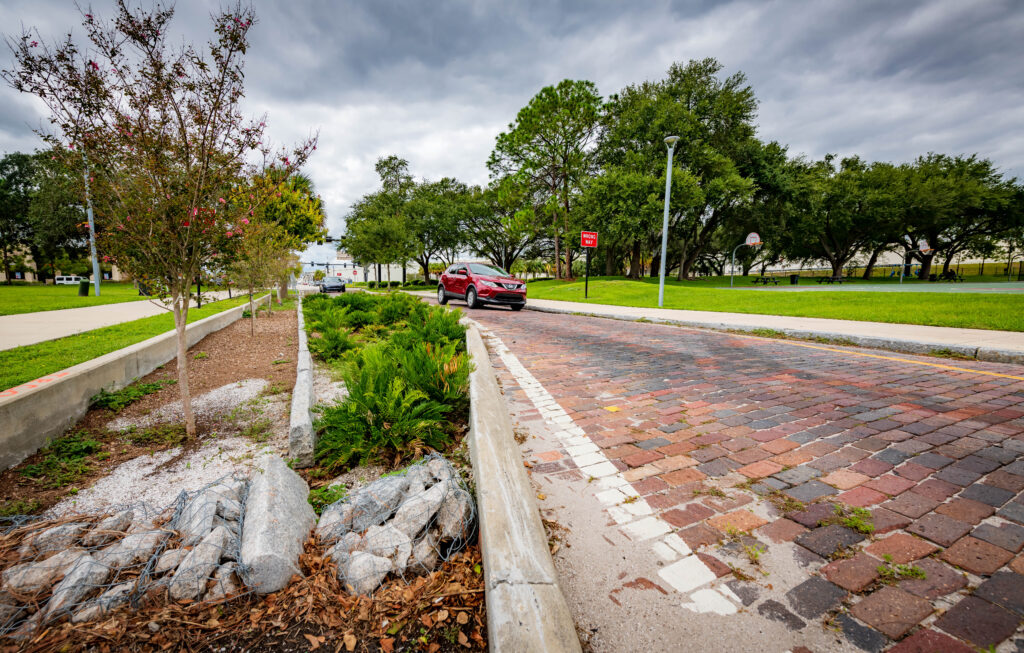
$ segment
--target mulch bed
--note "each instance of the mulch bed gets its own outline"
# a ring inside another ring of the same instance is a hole
[[[486,625],[484,581],[479,548],[474,545],[454,556],[437,571],[405,581],[397,580],[379,588],[372,598],[347,594],[337,579],[334,563],[324,558],[314,539],[309,539],[299,564],[304,576],[282,591],[262,597],[250,593],[217,604],[166,603],[158,592],[136,611],[120,609],[104,621],[84,624],[57,623],[28,642],[13,646],[0,640],[0,653],[90,650],[105,653],[116,651],[211,650],[227,653],[247,651],[425,651],[429,653],[486,649]]]
[[[250,336],[250,319],[244,318],[200,341],[187,353],[191,395],[194,397],[232,382],[255,378],[267,379],[273,390],[290,393],[295,383],[297,351],[297,319],[294,309],[269,313],[261,312],[256,321],[256,336]],[[73,487],[87,487],[125,461],[169,448],[172,444],[153,444],[135,445],[105,428],[114,417],[141,417],[166,404],[181,399],[176,385],[167,385],[162,389],[135,402],[116,415],[104,409],[91,409],[68,433],[84,431],[92,438],[103,443],[104,461],[93,461],[91,471],[77,479]],[[35,512],[41,512],[58,503],[67,496],[73,486],[51,489],[29,479],[20,473],[25,466],[42,461],[46,454],[37,453],[18,465],[0,473],[0,502],[19,500],[39,503]],[[178,379],[176,358],[140,380],[145,383]],[[197,425],[199,440],[184,447],[185,452],[199,446],[204,436],[224,427],[218,421],[199,421]],[[200,352],[204,352],[206,357],[194,358]]]

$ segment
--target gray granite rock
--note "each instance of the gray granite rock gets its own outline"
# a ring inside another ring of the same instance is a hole
[[[193,549],[189,553],[179,565],[169,585],[170,595],[173,600],[198,599],[203,592],[207,581],[217,567],[224,549],[230,538],[229,532],[221,526],[212,531]]]

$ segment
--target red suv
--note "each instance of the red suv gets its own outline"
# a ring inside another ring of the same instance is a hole
[[[477,263],[457,263],[452,265],[441,275],[437,297],[439,304],[446,304],[450,298],[464,298],[469,308],[477,308],[485,304],[507,305],[514,311],[521,310],[526,304],[526,285],[524,281],[517,279],[499,267]]]

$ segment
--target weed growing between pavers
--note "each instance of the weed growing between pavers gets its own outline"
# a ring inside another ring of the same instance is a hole
[[[856,507],[851,508],[840,504],[833,504],[834,516],[827,519],[819,520],[818,526],[824,526],[832,524],[839,524],[858,532],[869,535],[874,532],[875,528],[872,522],[872,516],[870,511],[866,508]]]
[[[927,578],[926,572],[922,568],[915,565],[905,564],[894,564],[892,556],[886,553],[883,557],[885,564],[877,566],[880,582],[892,585],[902,580],[915,579],[923,580]]]
[[[315,425],[320,434],[316,451],[317,462],[333,473],[352,465],[385,460],[394,465],[432,450],[446,450],[462,431],[468,409],[469,360],[465,350],[465,328],[459,322],[460,313],[428,305],[407,294],[379,295],[356,293],[329,298],[318,294],[303,303],[311,351],[334,368],[344,381],[348,394],[341,404],[322,409]]]

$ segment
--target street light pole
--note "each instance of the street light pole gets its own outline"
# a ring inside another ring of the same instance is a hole
[[[662,235],[662,245],[661,249],[659,283],[658,308],[663,307],[664,288],[666,264],[668,223],[670,200],[672,166],[674,147],[679,138],[678,136],[669,136],[664,139],[667,147],[667,166]]]

